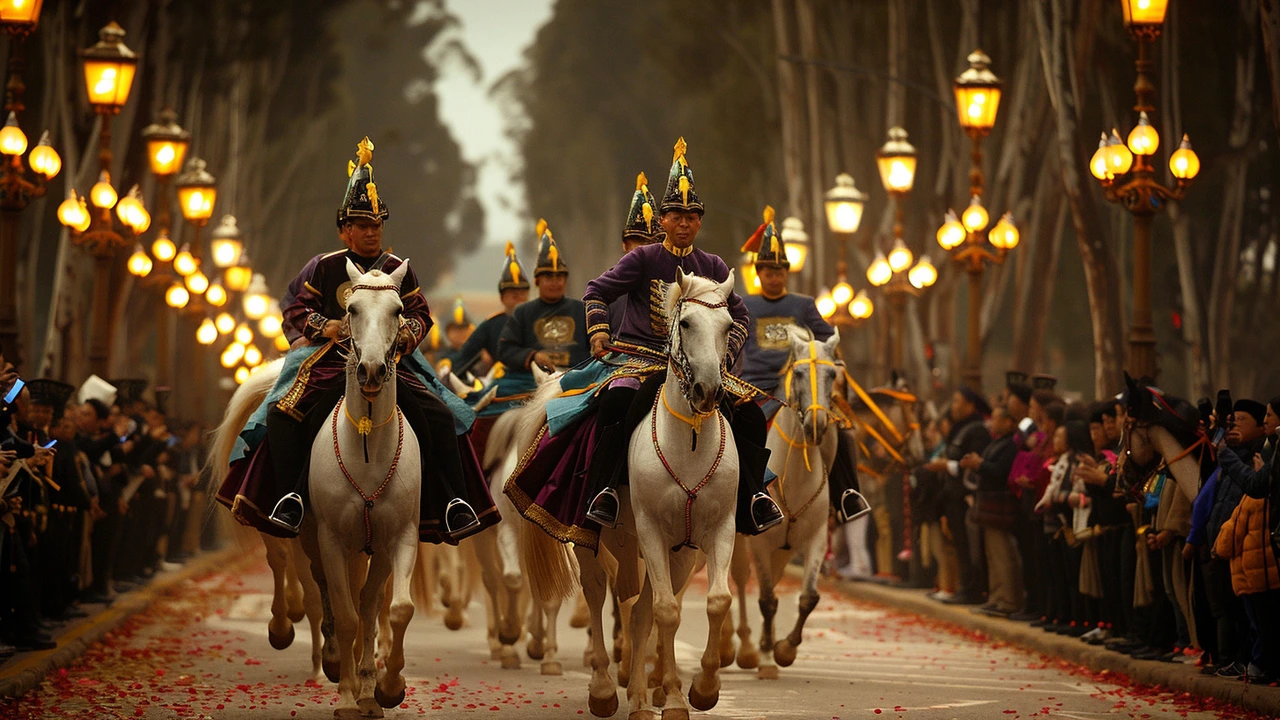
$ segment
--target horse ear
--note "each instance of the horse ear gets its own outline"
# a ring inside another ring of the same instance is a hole
[[[725,281],[719,284],[718,289],[719,294],[727,301],[729,297],[733,292],[735,285],[735,269],[731,268]]]
[[[536,386],[540,387],[546,384],[549,377],[548,373],[542,370],[541,366],[536,363],[531,363],[531,370]]]
[[[674,313],[680,299],[686,290],[691,275],[686,275],[683,270],[678,268],[676,281],[668,287],[664,304],[664,311],[668,319],[674,322]]]
[[[358,283],[363,274],[355,264],[350,259],[346,259],[346,270],[350,280],[353,284]]]
[[[407,273],[409,266],[409,259],[404,259],[397,268],[390,273],[390,277],[398,287],[401,285],[404,278]]]
[[[839,330],[836,330],[830,338],[825,343],[829,351],[832,355],[834,357],[837,352],[840,340]]]

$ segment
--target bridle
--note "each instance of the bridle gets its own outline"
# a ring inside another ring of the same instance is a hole
[[[676,412],[667,404],[663,395],[667,410],[674,416],[690,425],[692,431],[691,452],[696,450],[702,422],[716,413],[716,408],[706,412],[695,411],[690,400],[692,367],[686,352],[682,329],[679,323],[685,303],[692,303],[713,310],[729,308],[727,301],[712,303],[694,298],[682,298],[677,301],[669,329],[668,340],[669,371],[675,376],[682,395],[690,404],[691,415],[686,417]],[[720,367],[721,375],[726,371],[727,359],[722,357]],[[717,408],[723,393],[723,385],[716,396]]]
[[[838,367],[834,360],[825,360],[817,358],[816,341],[810,340],[808,344],[808,358],[801,359],[794,356],[783,372],[785,393],[788,408],[797,413],[802,425],[806,415],[811,412],[822,412],[831,415],[830,408],[817,402],[819,396],[818,381],[818,368],[823,366]],[[775,422],[773,427],[788,446],[787,454],[784,460],[782,474],[778,479],[778,501],[787,520],[786,532],[782,549],[790,549],[789,538],[791,528],[798,520],[827,490],[829,478],[825,463],[820,464],[823,474],[822,481],[812,495],[794,512],[788,505],[786,497],[786,475],[792,451],[798,447],[802,450],[806,472],[812,472],[809,456],[811,449],[817,447],[818,437],[811,440],[803,434],[799,442],[787,436],[781,425]],[[810,405],[803,411],[797,411],[791,403],[792,398],[795,365],[809,365]]]
[[[802,422],[811,413],[824,413],[830,416],[830,408],[818,402],[819,389],[818,384],[818,368],[822,366],[834,367],[838,365],[832,360],[823,360],[818,358],[816,349],[817,341],[809,340],[808,345],[808,357],[804,359],[794,357],[784,370],[784,392],[789,406],[791,406],[794,375],[796,366],[801,365],[807,365],[809,370],[810,404],[799,413]],[[808,467],[807,452],[806,454],[806,467]],[[816,436],[813,443],[817,443]]]
[[[1149,434],[1150,428],[1160,426],[1154,422],[1139,421],[1134,419],[1122,434],[1122,441],[1118,476],[1122,478],[1141,475],[1143,486],[1146,480],[1195,453],[1198,464],[1203,464],[1206,452],[1213,458],[1215,450],[1207,433],[1202,430],[1196,429],[1196,440],[1189,444],[1176,456],[1170,459],[1164,459],[1151,441]],[[1152,449],[1153,457],[1147,464],[1139,464],[1133,458],[1132,439],[1138,430],[1143,431],[1146,444]],[[1133,463],[1134,471],[1129,470],[1129,462]],[[1131,488],[1137,485],[1127,483]]]

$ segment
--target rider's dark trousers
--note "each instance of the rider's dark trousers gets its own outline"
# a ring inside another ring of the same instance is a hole
[[[658,373],[644,381],[639,389],[615,385],[600,393],[596,419],[597,444],[588,473],[590,498],[607,487],[616,488],[626,482],[627,454],[632,433],[649,415],[665,380],[665,373]],[[736,406],[726,400],[721,403],[720,410],[728,420],[733,433],[740,460],[740,474],[738,488],[737,531],[746,534],[757,534],[750,514],[750,500],[756,493],[765,491],[764,477],[770,451],[765,448],[767,437],[765,418],[758,405],[751,401]],[[716,437],[704,436],[698,442],[716,442]]]

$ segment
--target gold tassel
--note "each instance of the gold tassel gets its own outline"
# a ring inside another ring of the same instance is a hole
[[[682,197],[682,204],[687,207],[688,205],[688,193],[690,188],[690,184],[687,176],[682,174],[679,179],[678,183],[679,191]]]
[[[356,429],[359,435],[364,436],[368,436],[371,432],[373,428],[372,420],[367,415],[359,419],[356,424]]]
[[[773,254],[775,261],[779,254],[778,239],[776,236],[770,237],[770,254]]]
[[[641,208],[642,213],[646,226],[647,230],[652,231],[652,221],[654,214],[653,208],[650,203],[646,201],[643,204]]]
[[[559,271],[558,263],[559,255],[558,249],[553,240],[549,249],[548,256],[551,263],[551,267],[553,271]]]
[[[513,242],[507,241],[505,249],[505,256],[509,257],[515,254],[515,248]]]
[[[547,221],[544,219],[539,219],[536,225],[535,234],[536,238],[541,238],[544,233],[547,229],[548,225]]]
[[[509,268],[513,283],[518,284],[520,283],[520,269],[518,263],[513,260],[509,265]]]
[[[465,323],[465,310],[460,297],[455,302],[453,315],[455,324],[462,325]]]
[[[348,160],[348,177],[350,178],[353,174],[356,167],[354,161]]]
[[[647,184],[647,178],[644,172],[640,172],[637,176],[636,181],[636,191],[642,191]]]
[[[375,214],[379,212],[379,202],[376,185],[372,182],[367,183],[367,190],[370,200],[372,206],[372,210]]]

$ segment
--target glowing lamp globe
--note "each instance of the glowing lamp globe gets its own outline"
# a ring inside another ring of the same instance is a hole
[[[188,290],[194,295],[203,295],[209,286],[209,281],[206,275],[198,269],[194,272],[184,277],[184,283]]]
[[[43,0],[0,0],[0,24],[7,30],[16,34],[28,34],[34,30],[39,18]]]
[[[51,145],[48,131],[46,129],[42,134],[38,143],[31,151],[28,157],[29,165],[34,172],[45,177],[46,180],[50,180],[60,172],[62,161],[59,155]]]
[[[989,240],[994,247],[1006,251],[1014,249],[1018,244],[1020,237],[1011,212],[1006,212],[1001,217],[999,221],[989,234]]]
[[[835,178],[835,186],[826,192],[824,203],[829,226],[833,233],[855,234],[860,226],[867,196],[856,188],[852,176],[843,172]]]
[[[236,369],[233,376],[235,381],[238,385],[241,385],[247,381],[251,375],[251,371],[248,367],[242,366]]]
[[[259,320],[267,314],[270,304],[270,299],[264,275],[256,272],[243,299],[243,307],[246,317],[250,320]]]
[[[858,320],[864,320],[870,317],[873,313],[874,307],[865,289],[860,291],[849,304],[849,312],[851,316]]]
[[[1158,132],[1151,124],[1146,112],[1142,111],[1139,115],[1139,121],[1130,132],[1127,139],[1127,146],[1134,155],[1147,156],[1154,154],[1159,144]]]
[[[287,352],[290,348],[290,344],[288,338],[283,334],[282,334],[273,339],[274,346],[277,351],[281,353]]]
[[[755,266],[755,253],[744,253],[738,269],[740,278],[745,287],[748,294],[753,295],[758,295],[762,293],[762,287]]]
[[[216,341],[218,334],[216,327],[211,319],[206,317],[199,326],[196,332],[196,338],[198,343],[206,346],[211,345]]]
[[[19,156],[26,152],[28,145],[28,138],[18,125],[16,114],[11,111],[4,125],[0,130],[0,153],[13,157]]]
[[[137,244],[133,252],[128,259],[127,264],[128,271],[133,275],[137,277],[146,277],[151,271],[153,267],[153,262],[144,250],[140,244]]]
[[[177,115],[172,109],[165,109],[160,114],[157,121],[143,129],[141,134],[146,143],[148,160],[152,173],[159,177],[173,176],[182,166],[190,142],[190,134],[176,123]]]
[[[966,240],[966,229],[957,217],[954,211],[949,209],[944,218],[944,222],[936,234],[938,244],[945,250],[949,251],[961,245]]]
[[[151,218],[141,200],[139,186],[135,184],[126,195],[117,202],[115,206],[116,213],[122,224],[132,229],[135,234],[141,234],[149,228]]]
[[[221,220],[218,227],[212,232],[211,249],[214,264],[218,267],[225,269],[238,264],[243,247],[241,232],[238,228],[234,217],[226,214]]]
[[[278,304],[276,304],[273,312],[270,312],[260,320],[258,326],[260,334],[266,338],[273,339],[284,331],[282,327],[283,320],[279,312]]]
[[[989,69],[991,59],[979,48],[967,57],[969,67],[955,79],[953,86],[959,123],[967,131],[974,134],[986,135],[994,125],[1001,96],[1002,81]]]
[[[220,364],[225,368],[229,369],[237,365],[243,359],[245,352],[245,345],[238,342],[233,342],[224,349],[220,356]]]
[[[251,342],[254,336],[252,330],[247,324],[242,322],[235,329],[233,337],[238,342],[246,345]]]
[[[215,179],[206,169],[206,162],[198,157],[189,159],[183,172],[174,180],[178,193],[179,204],[184,218],[193,225],[204,226],[212,215],[217,192]]]
[[[253,344],[249,344],[246,348],[244,357],[243,359],[245,364],[250,367],[255,367],[261,364],[263,356],[260,350]]]
[[[191,252],[189,243],[185,243],[174,258],[173,263],[174,270],[181,276],[185,277],[192,274],[198,270],[198,264]]]
[[[177,252],[177,248],[168,235],[167,230],[162,229],[157,235],[151,246],[151,252],[156,259],[165,262],[173,261]]]
[[[68,196],[59,206],[57,212],[59,221],[65,226],[83,233],[83,228],[88,228],[89,218],[84,202],[73,189],[68,191]]]
[[[224,272],[224,283],[229,291],[242,293],[248,290],[251,283],[253,274],[252,270],[245,262],[243,250],[241,256],[241,264],[227,268]]]
[[[829,319],[835,314],[837,307],[830,290],[824,288],[815,300],[816,306],[821,316],[825,319]]]
[[[853,298],[854,294],[853,288],[842,278],[831,290],[831,297],[836,306],[844,306]]]
[[[913,287],[922,290],[932,286],[936,282],[938,274],[936,268],[931,262],[928,256],[922,256],[920,260],[908,273],[908,280]]]
[[[875,258],[868,268],[867,275],[868,280],[874,287],[880,287],[888,283],[892,278],[894,272],[888,261],[882,252],[877,251]]]
[[[1200,160],[1192,148],[1188,137],[1185,133],[1178,148],[1171,156],[1169,162],[1172,174],[1179,180],[1191,180],[1198,174],[1200,167]]]
[[[1167,10],[1168,0],[1121,0],[1123,18],[1126,27],[1139,26],[1159,26],[1163,24]]]
[[[213,281],[208,287],[204,294],[205,301],[214,307],[221,307],[226,304],[228,297],[225,289],[220,281]]]
[[[1091,158],[1089,164],[1089,168],[1092,175],[1099,180],[1105,180],[1110,177],[1109,166],[1109,146],[1107,134],[1103,132],[1097,149]]]
[[[1113,129],[1112,134],[1108,140],[1107,153],[1107,162],[1108,172],[1113,176],[1120,176],[1128,172],[1132,165],[1134,157],[1131,151],[1120,139],[1117,130]]]
[[[123,42],[126,33],[117,23],[111,22],[100,30],[98,43],[91,47],[80,51],[89,100],[100,114],[116,114],[127,101],[136,71],[137,57]]]
[[[221,336],[231,333],[235,329],[236,323],[234,317],[225,311],[220,313],[215,317],[214,322],[215,328]]]
[[[902,239],[898,238],[890,252],[887,259],[889,266],[893,272],[900,272],[910,267],[915,258],[912,253],[906,246]]]
[[[971,198],[969,206],[965,209],[961,217],[962,223],[967,231],[976,233],[986,228],[989,223],[989,215],[986,209],[982,206],[980,198],[976,195]]]
[[[167,290],[165,294],[165,301],[168,306],[175,309],[180,309],[186,307],[190,299],[190,294],[181,282],[174,282]]]
[[[115,206],[118,200],[118,194],[111,184],[109,173],[103,169],[100,174],[97,183],[90,189],[90,199],[94,206],[103,209],[109,209]]]
[[[804,268],[809,252],[809,237],[804,228],[804,224],[799,218],[792,216],[783,220],[780,236],[784,243],[786,255],[791,271],[800,272]]]
[[[916,150],[908,141],[908,133],[902,127],[893,127],[888,132],[888,140],[877,152],[876,159],[883,186],[887,192],[900,194],[908,192],[912,189],[916,167]]]

